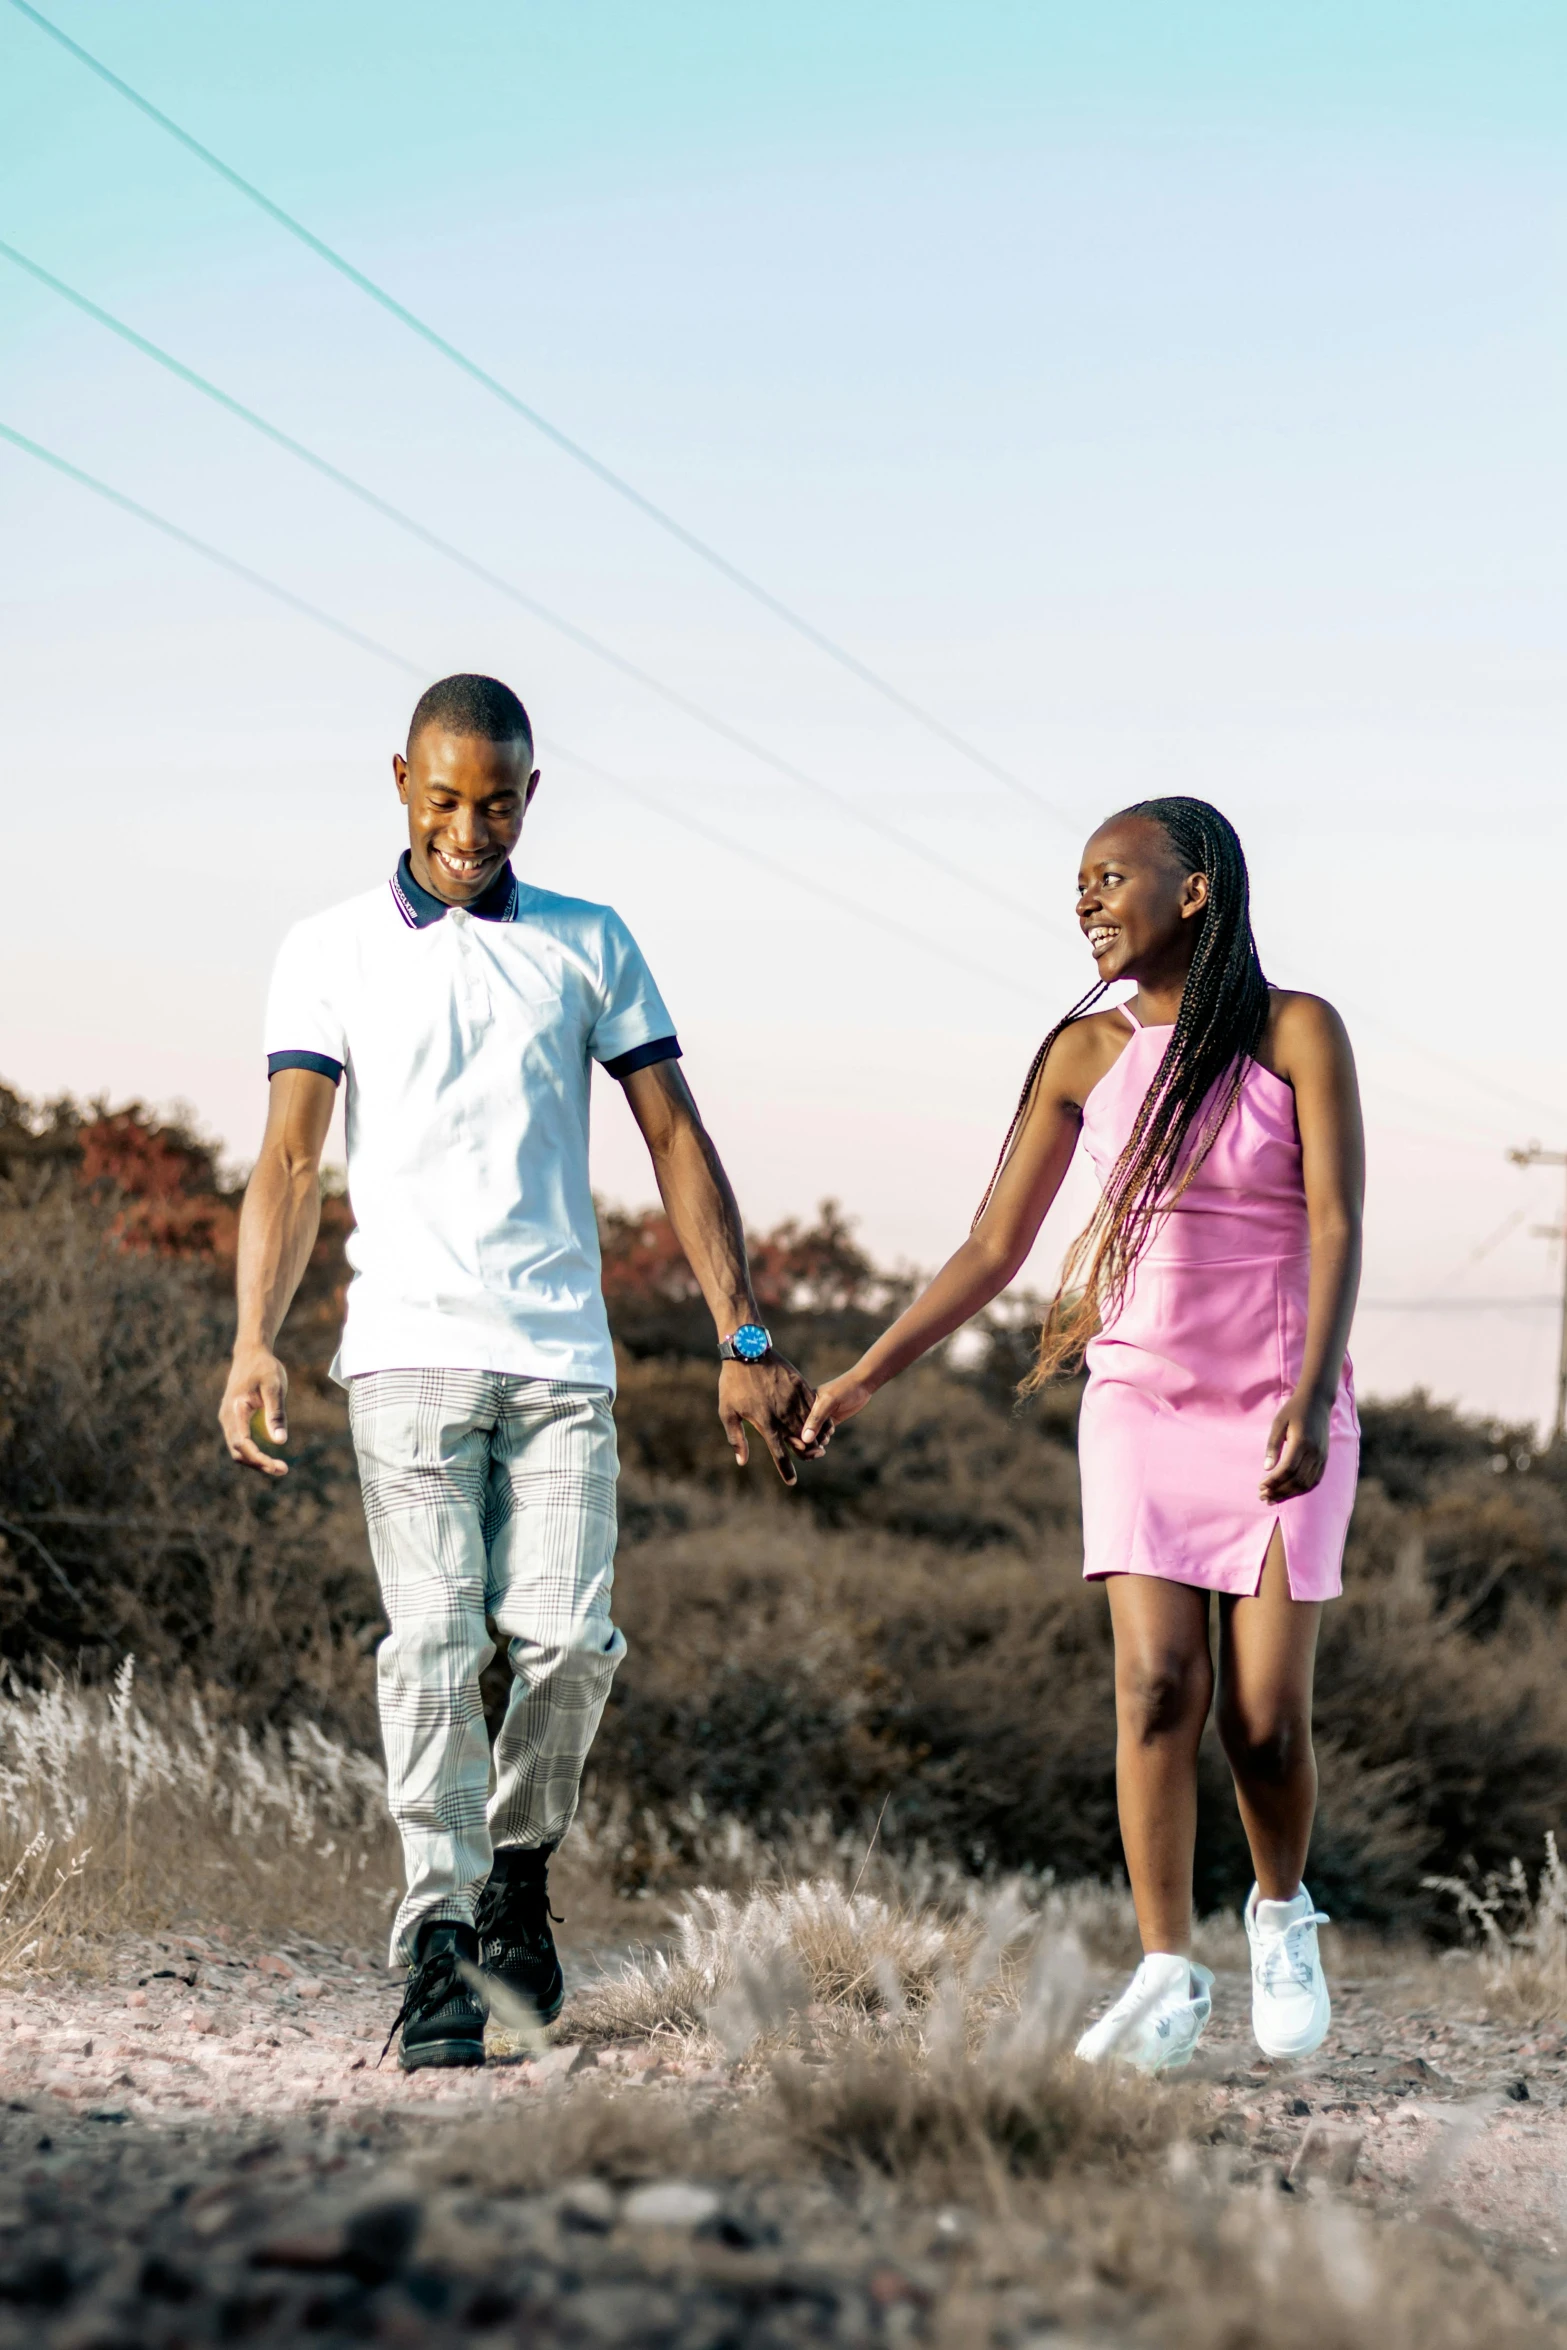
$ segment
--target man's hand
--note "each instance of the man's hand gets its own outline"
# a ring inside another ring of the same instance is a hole
[[[235,1353],[219,1414],[220,1425],[231,1457],[271,1478],[287,1476],[287,1463],[261,1450],[251,1434],[252,1420],[259,1415],[269,1440],[280,1445],[287,1440],[286,1394],[288,1377],[284,1366],[270,1350],[257,1345]]]
[[[786,1486],[794,1486],[798,1480],[790,1451],[807,1458],[820,1458],[825,1447],[804,1441],[802,1433],[814,1395],[796,1367],[775,1353],[755,1365],[725,1360],[720,1371],[718,1411],[738,1466],[745,1466],[748,1459],[747,1421],[755,1428],[765,1443]]]

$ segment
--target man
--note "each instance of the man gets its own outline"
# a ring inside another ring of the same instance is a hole
[[[615,1532],[614,1374],[587,1161],[590,1061],[619,1080],[647,1143],[664,1206],[712,1313],[720,1342],[719,1415],[739,1464],[747,1459],[746,1421],[758,1429],[788,1485],[812,1394],[760,1325],[734,1196],[681,1073],[675,1029],[632,937],[612,910],[524,885],[509,864],[539,780],[526,710],[498,680],[462,674],[425,692],[394,770],[409,841],[391,883],[296,925],[280,949],[267,1011],[270,1114],[240,1220],[237,1337],[220,1420],[233,1459],[274,1478],[287,1470],[252,1434],[286,1440],[286,1377],[273,1346],[318,1232],[319,1165],[339,1081],[346,1076],[353,1279],[335,1377],[346,1385],[369,1533],[390,1630],[378,1653],[378,1690],[392,1812],[402,1836],[408,1889],[392,1926],[392,1961],[407,1964],[400,2060],[405,2067],[483,2062],[481,1966],[552,2021],[564,1992],[550,1926],[546,1864],[574,1816],[581,1771],[625,1645],[609,1614]],[[478,1678],[493,1654],[486,1616],[504,1639],[514,1678],[491,1769]]]

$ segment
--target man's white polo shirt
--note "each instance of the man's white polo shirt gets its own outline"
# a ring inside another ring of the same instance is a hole
[[[406,854],[392,883],[297,924],[282,942],[265,1017],[269,1074],[301,1065],[347,1081],[348,1182],[356,1223],[347,1251],[354,1273],[335,1378],[390,1368],[458,1366],[610,1387],[615,1382],[588,1165],[590,1060],[617,1076],[680,1053],[669,1015],[631,934],[613,910],[529,887],[506,870],[470,909],[448,908],[413,881]]]

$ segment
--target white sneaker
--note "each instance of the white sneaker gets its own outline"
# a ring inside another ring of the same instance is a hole
[[[1211,2012],[1212,1972],[1179,1955],[1154,1953],[1145,1956],[1120,2000],[1079,2039],[1074,2053],[1087,2062],[1119,2061],[1151,2074],[1188,2064]]]
[[[1316,1909],[1305,1887],[1289,1902],[1261,1900],[1254,1884],[1245,1906],[1245,1924],[1251,1952],[1253,2033],[1261,2050],[1270,2057],[1285,2059],[1307,2056],[1323,2043],[1331,2022],[1331,2003],[1318,1952],[1317,1926],[1329,1920]]]

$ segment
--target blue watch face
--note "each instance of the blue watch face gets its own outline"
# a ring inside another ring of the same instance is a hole
[[[755,1324],[744,1324],[733,1333],[732,1344],[735,1357],[744,1362],[756,1362],[762,1359],[770,1349],[770,1335],[765,1328]]]

